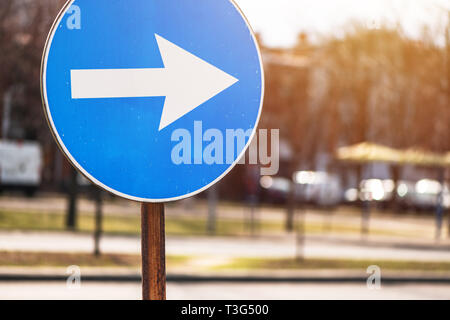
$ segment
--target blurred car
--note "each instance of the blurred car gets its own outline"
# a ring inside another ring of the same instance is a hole
[[[289,179],[282,177],[263,176],[260,180],[260,185],[262,189],[262,198],[265,202],[281,204],[279,203],[285,203],[289,197],[289,193],[291,189],[291,183]]]
[[[313,205],[326,207],[340,204],[343,200],[343,192],[340,180],[337,176],[326,172],[314,171],[299,171],[294,174],[295,190],[296,199],[299,201],[309,203]]]
[[[37,143],[33,142],[24,142],[0,141],[0,186],[1,190],[10,189],[19,189],[24,191],[27,195],[32,196],[38,188],[41,182],[42,154],[41,146]]]
[[[395,189],[395,184],[393,180],[387,179],[366,179],[361,182],[360,185],[359,199],[362,201],[375,201],[379,203],[385,203],[391,200],[393,197]]]
[[[294,196],[296,202],[304,203],[308,203],[312,205],[326,207],[338,205],[343,199],[343,194],[339,178],[324,172],[300,171],[295,173],[293,181],[283,177],[277,177],[265,176],[261,177],[260,182],[263,198],[266,202],[277,203],[287,203],[292,186],[294,186]]]
[[[423,179],[416,182],[404,181],[400,182],[397,188],[397,193],[400,199],[400,202],[403,207],[421,210],[435,210],[441,201],[442,205],[445,209],[450,209],[450,193],[448,184],[442,185],[439,181],[428,179]]]

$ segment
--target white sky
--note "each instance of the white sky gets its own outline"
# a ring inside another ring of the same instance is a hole
[[[316,35],[326,35],[333,34],[338,35],[353,21],[373,26],[380,23],[385,23],[389,25],[400,23],[408,36],[417,37],[421,32],[423,26],[428,26],[434,33],[443,35],[435,40],[439,43],[444,44],[443,32],[448,16],[444,9],[450,10],[450,0],[235,0],[244,12],[254,29],[261,34],[265,43],[270,46],[289,46],[295,43],[297,33],[301,31]]]

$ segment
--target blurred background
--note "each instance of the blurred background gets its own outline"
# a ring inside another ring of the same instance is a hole
[[[279,129],[280,169],[276,176],[261,176],[259,165],[238,166],[217,185],[197,197],[166,205],[168,299],[323,299],[344,298],[381,299],[450,298],[450,3],[446,0],[375,0],[371,1],[237,0],[258,35],[266,73],[266,94],[260,129]],[[0,3],[0,299],[117,299],[140,299],[140,206],[98,190],[72,168],[55,144],[43,115],[40,92],[40,62],[47,34],[64,0],[8,0]],[[374,282],[381,271],[381,289]],[[81,271],[81,288],[74,280]]]

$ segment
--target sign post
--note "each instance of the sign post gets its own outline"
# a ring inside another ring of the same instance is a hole
[[[117,196],[142,203],[142,269],[143,299],[162,300],[166,299],[164,203],[188,198],[208,189],[226,176],[241,159],[255,135],[261,113],[264,94],[264,75],[261,55],[254,33],[240,10],[232,0],[116,0],[69,0],[58,16],[50,31],[44,51],[41,72],[41,92],[45,115],[56,142],[70,163],[95,185]],[[75,28],[73,22],[74,12],[78,18]]]
[[[165,252],[165,221],[164,204],[141,203],[141,244],[142,266],[142,294],[143,300],[166,300],[166,283]]]

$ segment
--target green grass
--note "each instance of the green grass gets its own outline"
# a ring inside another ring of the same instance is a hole
[[[0,230],[56,231],[65,231],[65,215],[60,213],[20,211],[6,210],[0,209]],[[200,217],[185,216],[181,217],[168,216],[166,220],[166,232],[170,235],[207,235],[206,218]],[[126,215],[105,215],[103,222],[103,231],[108,234],[133,235],[138,235],[140,232],[140,217],[136,215],[124,216]],[[222,218],[217,221],[217,228],[216,235],[227,236],[248,235],[249,231],[243,219],[226,219]],[[279,233],[284,231],[284,221],[266,221],[260,221],[259,228],[259,232],[264,234],[271,233]],[[82,213],[78,217],[78,226],[77,230],[81,232],[92,232],[94,228],[94,215]],[[349,225],[334,223],[332,228],[332,232],[344,234],[357,234],[361,231],[358,225]],[[315,234],[327,231],[323,223],[317,222],[308,222],[305,227],[307,234]],[[400,233],[395,230],[390,230],[376,229],[372,228],[370,232],[375,235],[398,236],[417,236],[416,233],[412,234]]]
[[[402,271],[441,271],[450,272],[450,262],[430,262],[408,261],[371,260],[321,259],[308,259],[301,261],[290,259],[271,259],[249,258],[236,258],[230,263],[223,265],[214,267],[215,270],[303,270],[339,270],[337,269],[347,270],[351,269],[366,270],[368,266],[375,265],[379,266],[381,270]]]
[[[428,272],[450,272],[450,262],[428,262],[406,261],[371,260],[357,260],[313,259],[309,259],[302,261],[297,261],[293,259],[240,258],[233,258],[228,263],[208,266],[207,269],[211,271],[221,272],[235,270],[255,271],[260,270],[265,271],[270,270],[275,271],[316,270],[356,270],[365,271],[369,265],[377,265],[384,271],[405,271]],[[24,252],[16,252],[0,251],[0,267],[66,267],[70,265],[77,265],[81,267],[126,267],[139,268],[141,264],[141,259],[139,255],[125,254],[103,254],[97,257],[92,254],[84,253],[70,253]],[[183,267],[188,269],[192,269],[192,262],[201,257],[189,256],[180,256],[168,255],[166,264],[168,268]]]
[[[65,215],[56,213],[30,212],[0,210],[0,229],[7,230],[49,231],[65,231]],[[201,218],[189,217],[170,217],[166,219],[166,230],[167,234],[176,235],[206,235],[206,220]],[[103,232],[110,234],[135,235],[140,233],[140,216],[123,216],[105,215],[103,222]],[[244,233],[244,226],[242,221],[236,220],[222,220],[218,225],[217,235],[234,235]],[[81,232],[92,232],[94,228],[94,216],[87,214],[80,214],[78,217],[78,226],[77,230]],[[272,227],[270,224],[267,229]]]
[[[103,254],[97,257],[92,254],[84,253],[69,254],[61,253],[24,252],[16,252],[0,251],[0,266],[6,266],[11,267],[15,266],[28,267],[66,267],[70,265],[77,265],[81,267],[140,267],[141,263],[141,259],[140,255],[114,254]],[[183,256],[167,256],[167,265],[171,267],[177,266],[185,263],[190,258]]]

